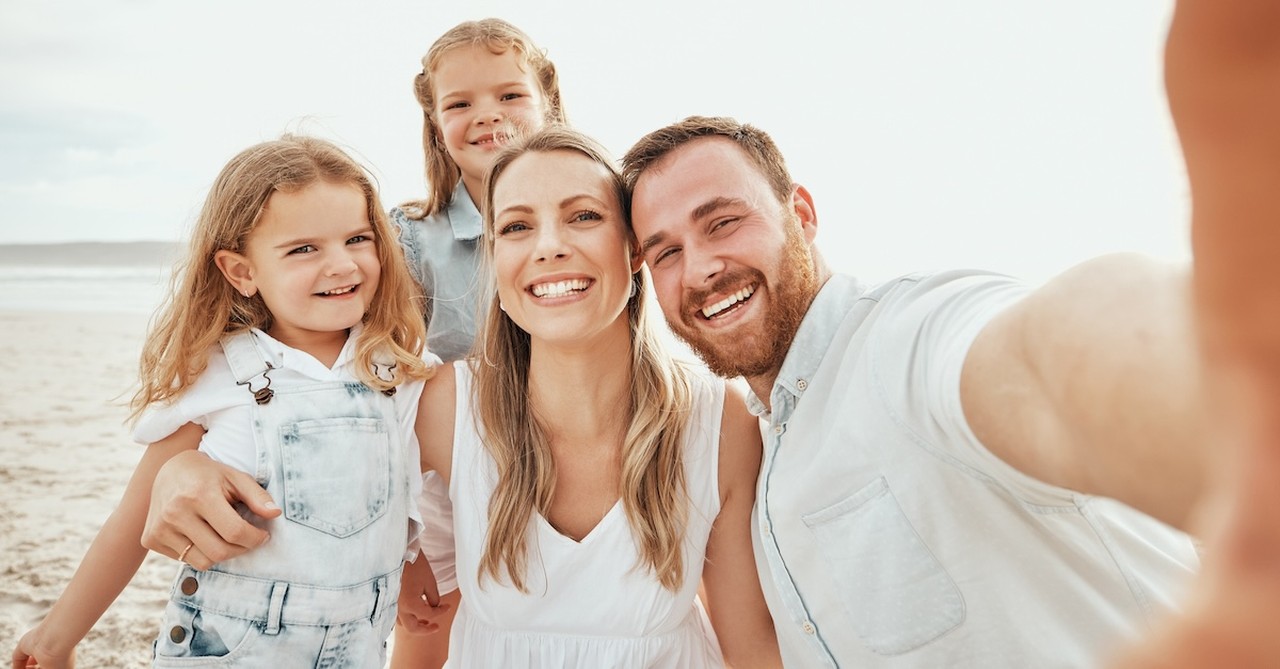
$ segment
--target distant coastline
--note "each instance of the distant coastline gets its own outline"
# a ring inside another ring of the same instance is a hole
[[[173,264],[181,254],[182,244],[178,242],[150,241],[132,242],[84,242],[25,244],[0,244],[0,265],[10,266],[39,267],[57,266],[64,267],[78,267],[168,266]]]

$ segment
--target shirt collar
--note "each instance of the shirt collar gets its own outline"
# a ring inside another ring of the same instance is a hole
[[[287,368],[317,380],[329,380],[338,374],[355,359],[355,344],[363,328],[363,323],[358,323],[350,329],[349,335],[332,367],[328,369],[311,355],[282,343],[260,329],[254,328],[253,332],[257,335],[258,344],[267,362],[277,369]]]
[[[459,179],[446,210],[450,225],[456,240],[463,241],[471,241],[481,237],[483,220],[463,181]]]
[[[775,409],[794,404],[784,401],[786,395],[797,398],[807,389],[832,342],[837,331],[854,305],[864,295],[865,289],[853,276],[834,274],[828,279],[809,307],[797,331],[771,391],[770,404]],[[764,403],[751,391],[747,396],[747,408],[755,416],[769,418],[769,412]],[[788,416],[779,416],[784,421]]]

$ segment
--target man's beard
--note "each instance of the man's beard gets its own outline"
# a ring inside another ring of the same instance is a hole
[[[776,282],[766,284],[764,275],[758,270],[746,268],[731,271],[720,277],[709,288],[688,293],[683,301],[679,323],[669,322],[672,332],[696,353],[714,374],[728,378],[739,376],[751,378],[777,374],[786,357],[796,333],[818,289],[814,260],[796,222],[788,220],[784,251],[775,272]],[[695,319],[701,318],[700,313],[683,306],[703,304],[710,295],[729,291],[755,283],[758,292],[767,287],[770,310],[746,330],[738,328],[731,337],[724,337],[716,344],[695,326]]]

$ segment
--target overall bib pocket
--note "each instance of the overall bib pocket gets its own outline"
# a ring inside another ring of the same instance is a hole
[[[284,474],[282,485],[284,516],[292,521],[339,538],[351,536],[381,517],[387,511],[391,489],[391,441],[383,420],[375,418],[346,417],[299,421],[282,426],[280,430],[280,448]]]

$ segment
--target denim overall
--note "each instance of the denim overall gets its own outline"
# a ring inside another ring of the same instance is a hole
[[[255,395],[256,478],[284,512],[274,520],[250,519],[272,535],[262,547],[201,572],[184,564],[174,584],[155,651],[154,667],[374,668],[385,665],[385,643],[393,625],[408,531],[408,480],[407,461],[392,398],[357,382],[305,382],[289,387],[270,388],[273,365],[257,344],[255,334],[247,332],[223,338],[221,344],[237,383]]]

